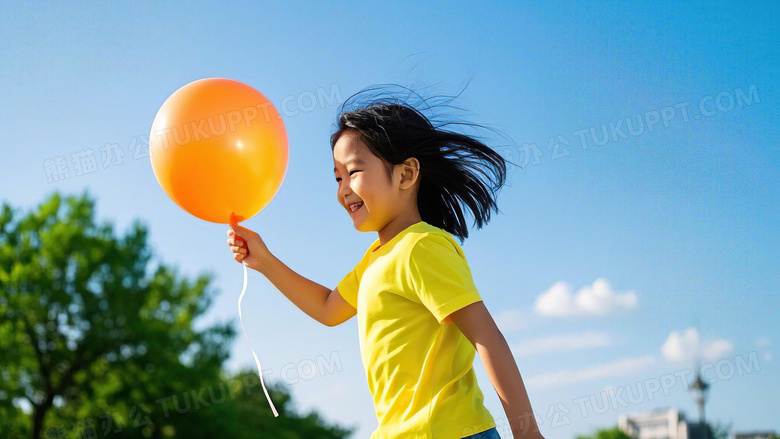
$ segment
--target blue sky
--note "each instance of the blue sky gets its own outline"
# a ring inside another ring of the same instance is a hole
[[[733,430],[780,429],[778,287],[778,52],[776,3],[668,5],[623,2],[581,3],[478,3],[400,2],[370,6],[362,3],[139,3],[8,5],[0,20],[0,137],[5,159],[0,162],[0,199],[28,211],[55,190],[74,195],[88,189],[97,199],[98,219],[113,222],[122,235],[134,218],[148,225],[155,256],[190,276],[210,271],[220,296],[202,324],[238,318],[236,304],[243,278],[225,243],[226,226],[200,221],[177,207],[159,187],[141,144],[160,106],[178,87],[204,77],[225,77],[244,82],[264,93],[282,113],[289,138],[290,161],[283,185],[269,206],[242,225],[259,232],[275,256],[304,276],[331,288],[351,269],[377,234],[359,233],[338,203],[328,140],[339,102],[368,85],[391,82],[452,95],[469,83],[459,102],[470,120],[500,129],[516,141],[515,147],[495,139],[496,150],[526,169],[511,167],[509,183],[498,196],[499,214],[482,230],[473,230],[463,246],[478,288],[513,349],[546,438],[565,438],[616,424],[619,415],[675,406],[695,420],[697,411],[686,388],[697,350],[711,388],[706,418],[732,424]],[[287,381],[300,409],[317,409],[330,421],[361,427],[355,437],[366,437],[377,426],[360,359],[355,319],[335,328],[322,327],[297,309],[260,274],[252,271],[243,308],[249,336],[269,378]],[[475,363],[488,408],[501,425],[505,414],[478,359]],[[252,366],[251,353],[239,333],[228,365],[232,370]],[[97,156],[97,169],[84,173],[78,156]],[[59,173],[46,168],[47,159],[62,163]]]

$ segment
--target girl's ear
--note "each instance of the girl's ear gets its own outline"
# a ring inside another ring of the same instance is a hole
[[[406,188],[410,187],[419,179],[420,165],[419,161],[416,158],[412,157],[405,160],[402,164],[402,177],[401,182],[402,188]]]

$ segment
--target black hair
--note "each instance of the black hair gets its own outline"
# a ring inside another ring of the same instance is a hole
[[[339,107],[336,125],[337,131],[331,135],[330,142],[332,151],[339,138],[347,132],[355,133],[364,141],[373,154],[386,163],[388,179],[391,175],[391,167],[413,157],[420,162],[420,182],[417,197],[418,210],[423,221],[447,231],[463,242],[469,233],[464,216],[464,206],[472,213],[476,226],[481,229],[490,219],[492,209],[500,213],[496,201],[497,193],[506,182],[507,160],[475,137],[441,128],[452,125],[482,128],[486,127],[454,119],[444,120],[437,113],[428,117],[422,112],[437,107],[455,108],[447,104],[456,97],[436,96],[426,99],[408,88],[391,84],[406,90],[407,95],[403,97],[385,90],[382,85],[369,87],[351,96]],[[419,109],[410,101],[411,96],[420,101]]]

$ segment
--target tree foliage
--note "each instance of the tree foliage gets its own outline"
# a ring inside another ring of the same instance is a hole
[[[710,433],[713,439],[729,439],[731,436],[731,423],[722,423],[717,421],[713,423],[709,423],[709,427]]]
[[[217,293],[210,285],[212,274],[203,274],[192,280],[180,276],[174,268],[161,263],[151,264],[151,251],[147,244],[148,230],[136,219],[125,236],[115,236],[112,224],[95,224],[94,201],[87,193],[64,198],[55,192],[32,212],[22,216],[5,203],[0,214],[0,423],[0,437],[102,437],[250,437],[241,433],[292,427],[292,431],[272,436],[296,438],[297,427],[319,429],[315,437],[345,437],[349,431],[326,427],[315,414],[292,423],[297,418],[286,405],[290,396],[280,385],[272,386],[275,404],[286,411],[274,420],[261,415],[270,411],[262,393],[247,394],[252,385],[245,374],[238,378],[227,378],[222,369],[235,333],[231,323],[218,323],[198,331],[192,323],[207,311]],[[229,385],[236,391],[221,399],[217,391]]]

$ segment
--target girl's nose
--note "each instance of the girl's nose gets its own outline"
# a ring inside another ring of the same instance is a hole
[[[351,188],[350,188],[348,183],[342,180],[339,184],[337,194],[340,200],[341,199],[345,199],[351,192]]]

